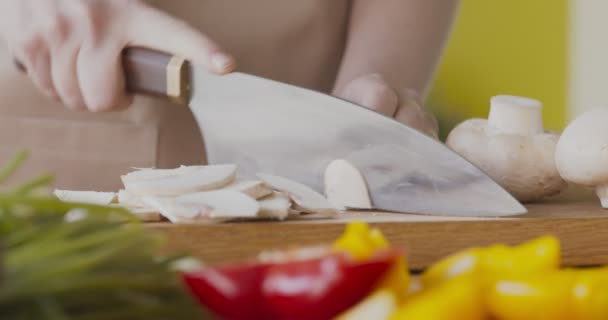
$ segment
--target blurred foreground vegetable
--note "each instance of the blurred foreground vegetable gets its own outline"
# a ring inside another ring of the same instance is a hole
[[[608,269],[602,268],[597,269],[581,270],[566,269],[546,273],[500,280],[495,283],[487,295],[489,310],[500,320],[595,320],[608,319]]]
[[[560,246],[558,240],[551,236],[543,236],[516,246],[508,246],[501,244],[496,244],[483,248],[473,248],[452,254],[432,265],[424,272],[421,278],[424,286],[429,287],[439,284],[454,278],[465,276],[471,276],[487,285],[491,285],[495,281],[502,278],[512,276],[534,274],[557,269],[560,265]]]
[[[208,319],[202,308],[194,302],[182,283],[174,263],[179,262],[178,257],[163,257],[155,255],[161,239],[143,230],[142,225],[128,211],[111,207],[62,202],[46,192],[40,192],[50,181],[50,177],[42,177],[26,183],[22,186],[0,194],[0,277],[0,319],[56,319],[61,320],[132,319]],[[0,172],[0,184],[4,183],[26,158],[26,153],[21,153]]]

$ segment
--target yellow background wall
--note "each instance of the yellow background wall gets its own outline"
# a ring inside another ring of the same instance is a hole
[[[487,117],[490,97],[497,94],[510,94],[527,96],[538,99],[543,102],[545,125],[548,130],[562,130],[565,123],[567,103],[567,20],[568,0],[508,0],[499,1],[477,0],[462,0],[461,9],[427,103],[429,107],[438,116],[441,127],[441,136],[445,137],[454,125],[470,117]]]

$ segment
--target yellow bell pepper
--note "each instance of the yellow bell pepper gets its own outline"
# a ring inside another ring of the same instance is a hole
[[[369,296],[334,319],[335,320],[385,320],[397,309],[398,303],[395,294],[390,290],[384,289],[380,289]]]
[[[379,250],[389,247],[389,243],[380,230],[376,228],[370,228],[368,224],[364,222],[355,221],[348,224],[345,229],[344,233],[335,241],[333,246],[334,250],[342,250],[350,253],[355,259],[364,260],[370,257]],[[410,280],[408,265],[405,257],[401,257],[398,261],[388,272],[378,286],[376,290],[388,289],[394,293],[399,302],[403,301],[406,297],[408,293]]]
[[[442,283],[434,287],[418,293],[405,302],[388,320],[426,320],[431,319],[452,320],[459,320],[463,319],[472,320],[481,320],[486,319],[486,315],[481,293],[478,286],[473,277],[462,276]]]
[[[341,250],[349,252],[355,259],[364,260],[373,255],[377,250],[389,247],[389,243],[379,229],[374,228],[370,229],[369,225],[363,222],[356,221],[348,224],[345,229],[344,233],[334,242],[333,248],[336,250]]]
[[[450,255],[430,266],[423,272],[420,279],[423,287],[431,287],[442,283],[453,278],[473,275],[478,269],[482,258],[483,250],[478,248],[473,248]]]
[[[381,289],[387,289],[393,292],[398,302],[401,303],[408,297],[410,282],[411,278],[410,277],[408,265],[405,257],[400,257],[395,265],[393,265],[384,278],[380,283],[378,287]]]
[[[557,270],[541,274],[531,275],[496,281],[487,295],[487,304],[489,311],[499,320],[525,320],[529,319],[542,320],[591,320],[608,319],[608,269],[598,269],[596,270]]]
[[[517,246],[510,247],[503,245],[495,245],[488,247],[485,251],[481,260],[481,271],[508,276],[513,276],[558,269],[560,265],[560,245],[556,238],[549,236],[543,236]]]
[[[559,241],[553,236],[543,236],[516,246],[509,246],[498,244],[482,248],[473,248],[450,255],[431,266],[423,273],[421,279],[424,287],[430,287],[456,277],[474,275],[483,281],[484,285],[488,285],[500,278],[542,272],[559,268],[561,259]]]

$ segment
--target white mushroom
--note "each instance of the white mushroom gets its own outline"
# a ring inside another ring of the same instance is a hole
[[[557,144],[556,153],[556,162],[557,168],[560,174],[565,180],[575,184],[587,187],[594,187],[597,195],[601,202],[602,207],[608,208],[608,108],[604,107],[595,108],[582,114],[572,121],[568,125],[564,130]]]
[[[151,208],[141,207],[137,207],[139,208],[127,208],[130,212],[137,216],[141,221],[148,222],[154,222],[161,221],[162,217],[158,210]]]
[[[269,185],[275,190],[285,193],[294,203],[294,209],[308,213],[316,213],[322,215],[334,216],[338,213],[337,209],[333,207],[325,197],[307,186],[280,176],[258,173],[257,176]]]
[[[259,199],[272,194],[273,192],[272,188],[262,181],[256,180],[238,180],[225,187],[225,189],[234,190],[245,194],[255,199]]]
[[[186,194],[173,198],[168,198],[147,196],[142,199],[147,206],[157,209],[164,216],[172,222],[183,222],[200,220],[215,219],[247,218],[256,217],[260,209],[258,202],[254,199],[240,192],[232,190],[212,190],[214,191],[199,192]]]
[[[543,128],[542,105],[538,100],[514,96],[500,95],[492,98],[488,119],[470,119],[456,126],[450,133],[446,142],[447,146],[483,170],[517,199],[522,202],[530,202],[560,193],[568,184],[560,177],[555,164],[555,148],[560,135],[549,133],[545,133]]]
[[[329,202],[336,208],[340,210],[351,209],[371,209],[371,201],[365,180],[357,168],[347,161],[342,159],[336,159],[329,164],[326,168],[324,175],[325,193]]]
[[[118,191],[117,197],[118,203],[124,206],[129,207],[139,208],[140,207],[145,207],[145,203],[141,200],[141,196],[138,196],[134,195],[128,191],[123,189],[122,189]]]
[[[280,192],[274,192],[270,195],[258,200],[260,207],[259,217],[268,218],[277,218],[275,219],[283,220],[287,218],[292,204],[289,198],[284,194]]]
[[[62,190],[56,189],[53,193],[58,199],[64,202],[75,202],[91,204],[98,205],[108,205],[114,202],[116,198],[116,194],[113,192],[82,191],[66,190]]]
[[[212,218],[251,217],[257,216],[260,208],[258,203],[255,199],[240,192],[232,190],[215,190],[213,191],[201,192],[186,194],[175,198],[175,202],[180,205],[187,206],[200,207],[202,214]]]
[[[174,198],[169,198],[153,196],[145,196],[141,198],[147,207],[157,211],[163,216],[173,223],[188,222],[194,221],[201,216],[201,209],[196,207],[184,206],[176,204]]]
[[[182,165],[182,166],[175,168],[166,169],[150,168],[132,168],[135,170],[121,176],[122,183],[126,183],[136,181],[151,179],[156,179],[186,174],[206,167],[207,166],[186,166]]]
[[[234,181],[237,169],[236,165],[229,164],[225,165],[218,165],[181,167],[173,169],[145,169],[127,174],[121,177],[126,190],[132,194],[138,196],[177,196],[182,194],[203,191],[207,191],[224,187]]]

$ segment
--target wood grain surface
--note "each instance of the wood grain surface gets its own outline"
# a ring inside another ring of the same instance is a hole
[[[544,203],[527,206],[529,213],[521,216],[504,218],[450,217],[426,216],[392,213],[365,212],[345,213],[337,219],[277,222],[238,222],[198,225],[178,225],[167,223],[150,223],[147,228],[167,234],[166,252],[186,251],[210,264],[224,263],[254,256],[263,250],[288,248],[292,246],[311,245],[332,241],[340,235],[348,221],[361,220],[379,227],[393,245],[407,248],[410,269],[414,271],[422,269],[441,258],[458,250],[497,243],[516,244],[542,235],[551,234],[557,236],[561,241],[564,266],[588,266],[608,263],[608,209],[602,209],[596,201]]]

